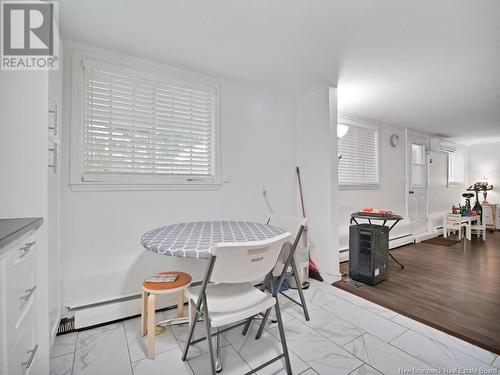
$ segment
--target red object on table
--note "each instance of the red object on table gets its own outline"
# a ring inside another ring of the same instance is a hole
[[[387,214],[388,215],[392,214],[392,212],[391,210],[381,209],[379,210],[375,209],[366,207],[368,208],[362,208],[362,212],[371,213]]]

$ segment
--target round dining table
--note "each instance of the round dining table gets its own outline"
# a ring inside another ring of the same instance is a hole
[[[260,241],[273,238],[286,232],[282,229],[273,225],[254,222],[240,221],[199,221],[195,222],[190,222],[174,224],[154,229],[146,233],[141,237],[140,241],[143,247],[147,250],[161,255],[188,258],[203,259],[209,259],[211,255],[211,250],[221,243],[239,243],[243,244],[247,242]],[[220,335],[217,335],[216,345],[217,349],[217,372],[222,371],[222,363],[220,359]]]
[[[270,239],[286,232],[282,229],[270,224],[266,224],[254,222],[238,221],[200,221],[196,222],[179,223],[154,229],[146,233],[141,237],[140,242],[145,249],[162,255],[189,258],[195,258],[206,259],[210,258],[211,250],[219,243],[243,243]]]

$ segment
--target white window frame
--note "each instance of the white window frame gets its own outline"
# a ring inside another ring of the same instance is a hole
[[[72,95],[71,102],[70,177],[69,186],[74,191],[145,190],[216,190],[221,188],[220,137],[220,84],[212,79],[176,69],[117,54],[82,50],[76,48],[72,55]],[[119,72],[138,78],[181,85],[183,87],[215,90],[214,137],[214,162],[215,176],[188,178],[181,176],[139,176],[135,175],[127,176],[101,176],[98,181],[83,181],[82,165],[82,148],[83,105],[83,61],[90,61],[94,64],[110,68],[115,72]]]
[[[338,186],[340,190],[375,190],[380,188],[380,126],[369,122],[368,121],[355,119],[345,116],[347,115],[340,114],[337,121],[350,127],[358,127],[367,128],[371,129],[375,131],[376,139],[376,161],[377,165],[376,178],[376,182],[356,183],[341,183],[339,175],[338,178]]]
[[[457,149],[454,153],[462,153],[464,156],[464,162],[463,169],[464,167],[463,176],[463,180],[461,181],[452,180],[451,177],[452,170],[453,168],[451,164],[452,164],[451,153],[447,155],[447,186],[449,187],[460,186],[465,186],[467,179],[467,174],[468,156],[466,150],[461,149]]]

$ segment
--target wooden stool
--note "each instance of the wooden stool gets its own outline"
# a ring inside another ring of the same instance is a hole
[[[184,318],[184,292],[191,283],[192,278],[189,274],[182,272],[161,272],[162,275],[168,275],[175,274],[179,277],[173,282],[143,282],[141,324],[143,336],[147,335],[147,356],[150,360],[155,358],[155,328],[156,324],[155,319],[155,296],[161,294],[166,294],[177,293],[177,306],[178,318]],[[189,317],[186,319],[177,319],[181,323],[189,322]],[[176,319],[164,321],[168,325],[174,323]]]

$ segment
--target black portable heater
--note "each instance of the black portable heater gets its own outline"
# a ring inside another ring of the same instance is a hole
[[[388,265],[389,245],[389,227],[381,225],[367,224],[360,224],[358,225],[350,225],[349,246],[349,275],[351,279],[372,285],[375,285],[384,280],[388,277],[389,269]]]

